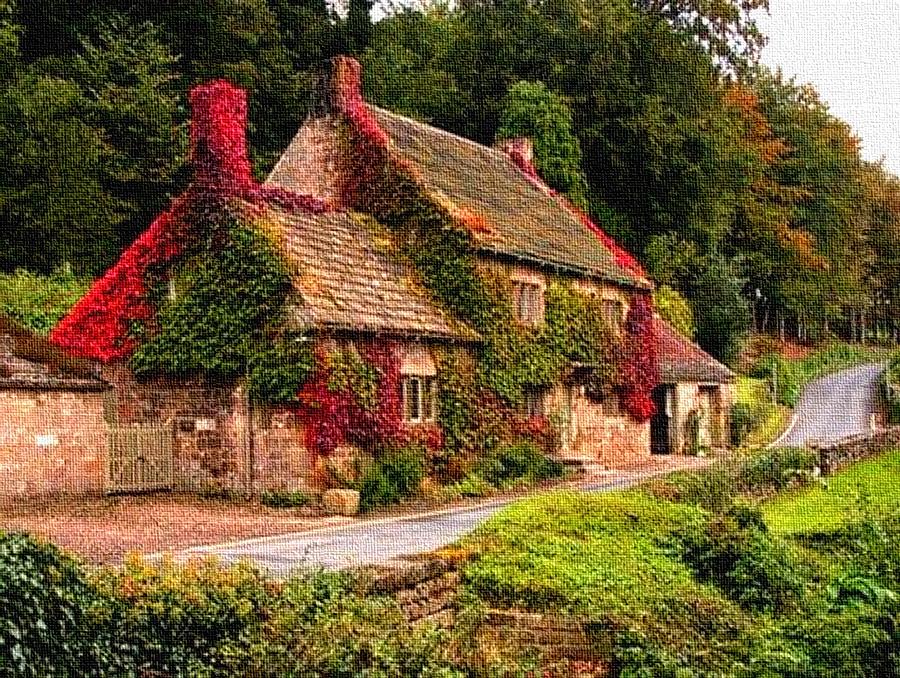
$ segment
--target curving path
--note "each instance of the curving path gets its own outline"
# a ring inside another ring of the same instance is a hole
[[[790,426],[773,445],[790,446],[802,446],[816,442],[826,442],[871,431],[871,416],[875,409],[878,378],[884,369],[885,364],[866,364],[827,375],[807,385],[801,397]]]
[[[385,562],[393,558],[427,552],[454,542],[517,498],[509,498],[481,504],[470,508],[453,509],[412,516],[363,521],[350,525],[226,544],[193,548],[179,554],[179,558],[205,554],[217,556],[227,563],[249,558],[278,577],[298,568],[312,566],[334,569]],[[814,441],[825,441],[867,431],[874,406],[876,384],[883,365],[865,365],[824,377],[810,384],[804,392],[791,426],[777,443],[783,445],[802,445]],[[650,477],[671,472],[677,464],[697,466],[702,460],[681,457],[668,459],[674,463],[670,468],[617,473],[609,478],[581,484],[578,488],[583,491],[610,491],[634,485]]]
[[[249,559],[276,576],[283,576],[298,568],[317,567],[336,570],[355,566],[382,563],[395,558],[423,553],[448,545],[474,529],[482,522],[521,496],[488,502],[473,507],[450,509],[424,514],[393,518],[367,520],[349,525],[219,545],[195,547],[181,552],[176,558],[184,560],[192,555],[215,555],[226,563]],[[626,488],[654,476],[670,472],[670,469],[618,473],[609,480],[584,483],[577,488],[586,491],[609,491]],[[698,459],[685,457],[687,466],[696,466]]]

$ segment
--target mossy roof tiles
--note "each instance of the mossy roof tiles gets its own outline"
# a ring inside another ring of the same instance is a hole
[[[656,334],[660,377],[662,383],[692,382],[697,383],[718,383],[729,382],[734,379],[734,374],[730,369],[705,352],[698,346],[683,336],[668,323],[657,316],[654,320],[654,330]]]
[[[579,272],[628,286],[649,287],[649,282],[624,269],[615,262],[613,253],[571,212],[556,199],[536,186],[522,173],[505,153],[382,109],[371,107],[373,113],[390,138],[392,150],[411,162],[421,173],[420,179],[431,194],[450,201],[460,210],[477,215],[487,222],[488,231],[476,233],[477,244],[483,251],[524,259]]]
[[[477,334],[442,310],[433,302],[411,268],[381,248],[365,223],[365,217],[346,212],[308,213],[289,213],[273,210],[280,215],[282,244],[287,261],[296,268],[295,294],[290,304],[294,318],[301,326],[332,330],[343,330],[468,340],[477,339]]]

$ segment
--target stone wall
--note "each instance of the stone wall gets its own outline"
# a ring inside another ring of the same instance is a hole
[[[100,391],[87,391],[0,389],[0,497],[40,497],[52,494],[87,494],[103,492],[105,482],[108,427],[104,419],[104,393]]]
[[[418,559],[396,559],[384,565],[360,568],[359,572],[365,579],[369,579],[371,592],[392,597],[397,601],[407,618],[414,623],[431,622],[442,628],[449,628],[454,625],[457,608],[456,603],[461,581],[459,560],[425,556]]]
[[[612,655],[612,650],[602,633],[592,633],[589,624],[581,618],[555,614],[531,613],[513,610],[483,609],[472,619],[467,619],[465,623],[472,623],[473,643],[468,648],[486,656],[536,654],[545,662],[564,660],[586,661],[603,666]],[[465,552],[457,554],[438,553],[405,559],[396,559],[382,565],[359,568],[356,572],[368,583],[369,592],[393,597],[409,620],[416,624],[429,622],[446,629],[457,627],[458,609],[457,601],[461,588],[461,570],[468,557]]]
[[[576,617],[544,613],[534,613],[493,609],[486,612],[477,633],[479,643],[497,646],[502,645],[530,649],[539,653],[543,661],[574,660],[596,663],[608,662],[612,654],[612,647],[602,645],[602,636],[590,633],[589,624],[584,620]]]
[[[564,459],[602,465],[611,468],[625,466],[650,457],[650,422],[639,422],[623,412],[619,404],[611,399],[601,403],[595,402],[586,395],[584,387],[578,384],[559,384],[548,395],[547,408],[551,419],[560,422],[562,429],[562,449],[561,454]]]
[[[733,401],[733,386],[729,384],[718,384],[705,386],[697,383],[683,382],[672,385],[674,389],[673,411],[670,420],[670,441],[672,454],[688,454],[688,421],[690,413],[694,411],[702,413],[700,420],[700,446],[710,448],[728,448],[729,417],[731,405]]]
[[[854,462],[864,459],[874,457],[892,448],[900,447],[900,425],[865,434],[846,438],[842,440],[827,444],[811,445],[819,457],[819,466],[822,472],[826,474],[833,473]]]
[[[319,481],[313,461],[304,444],[304,429],[294,416],[280,409],[251,406],[241,385],[160,378],[138,382],[124,364],[104,367],[104,378],[114,385],[114,403],[109,412],[111,421],[118,427],[135,423],[166,424],[173,426],[175,439],[173,446],[176,489],[186,491],[222,489],[261,491],[269,489],[290,490],[296,489],[313,490]],[[248,425],[252,415],[253,427]]]

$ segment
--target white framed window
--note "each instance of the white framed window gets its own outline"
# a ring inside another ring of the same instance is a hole
[[[403,420],[407,423],[416,423],[433,422],[437,420],[438,401],[437,392],[437,381],[435,376],[404,376],[401,382],[401,393],[403,408]]]
[[[624,303],[616,299],[602,299],[600,303],[601,307],[601,312],[605,321],[610,328],[617,331],[621,330],[625,319],[625,307]]]
[[[542,389],[528,389],[524,395],[522,407],[522,413],[529,418],[545,416],[546,412],[545,401],[546,403],[546,391]]]
[[[513,281],[514,309],[517,320],[523,324],[536,325],[543,322],[544,308],[543,290],[540,284],[528,281]]]

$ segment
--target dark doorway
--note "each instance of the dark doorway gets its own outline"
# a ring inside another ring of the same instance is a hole
[[[671,454],[670,433],[670,422],[672,389],[668,386],[659,386],[653,390],[652,395],[656,411],[650,421],[651,454]]]

